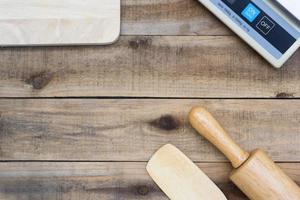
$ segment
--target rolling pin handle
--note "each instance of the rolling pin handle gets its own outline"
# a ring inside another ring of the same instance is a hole
[[[230,137],[215,119],[208,111],[201,107],[195,107],[190,111],[189,116],[189,120],[193,128],[195,128],[198,132],[200,134],[208,140],[220,150],[231,162],[233,167],[237,168],[243,164],[249,157],[249,153],[240,148]]]

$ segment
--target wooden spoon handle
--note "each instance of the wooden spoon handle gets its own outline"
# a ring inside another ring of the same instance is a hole
[[[249,157],[249,153],[240,148],[230,137],[224,130],[212,115],[202,107],[195,107],[190,111],[189,116],[189,120],[192,126],[204,137],[217,147],[231,162],[233,167],[237,168],[243,164]]]

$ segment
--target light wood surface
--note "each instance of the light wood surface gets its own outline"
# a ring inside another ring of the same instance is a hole
[[[56,45],[79,44],[106,44],[111,43],[118,38],[120,31],[120,0],[87,0],[83,1],[77,0],[53,0],[49,1],[31,0],[0,0],[0,45]]]
[[[211,114],[208,111],[201,107],[194,107],[189,114],[189,122],[191,123],[192,127],[196,129],[199,133],[218,148],[230,161],[232,163],[233,167],[237,168],[241,166],[249,157],[249,153],[240,148],[224,130]]]
[[[224,154],[231,162],[234,168],[235,168],[231,174],[230,179],[252,200],[296,200],[300,199],[300,190],[299,186],[278,167],[261,149],[254,151],[250,155],[235,143],[214,118],[204,107],[194,107],[189,114],[189,120],[191,124],[198,132],[200,134],[208,140]]]
[[[167,144],[162,147],[153,155],[148,163],[146,168],[149,174],[155,182],[164,192],[171,200],[187,200],[185,199],[194,200],[204,200],[208,199],[213,200],[226,200],[226,198],[222,192],[204,172],[198,167],[182,152],[177,148],[171,144]]]
[[[300,199],[300,189],[298,185],[278,166],[272,161],[266,153],[259,149],[252,152],[249,158],[243,165],[232,172],[230,178],[251,200],[270,200],[268,199],[277,200],[296,200]]]

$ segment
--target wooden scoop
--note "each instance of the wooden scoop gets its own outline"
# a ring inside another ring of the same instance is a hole
[[[226,200],[226,198],[220,190],[199,168],[188,158],[179,150],[172,145],[168,144],[158,150],[153,156],[150,160],[147,166],[147,170],[150,175],[157,184],[165,193],[171,200]]]
[[[235,168],[231,174],[230,179],[252,200],[300,200],[300,190],[296,183],[291,179],[261,150],[255,150],[250,154],[239,147],[229,136],[220,125],[212,116],[208,111],[200,107],[197,107],[192,109],[189,115],[189,119],[192,126],[203,136],[218,148],[231,162],[234,168]]]

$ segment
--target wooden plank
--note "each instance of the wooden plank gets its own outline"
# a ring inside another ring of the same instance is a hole
[[[235,37],[225,36],[216,37],[212,36],[180,36],[148,37],[126,36],[121,38],[119,42],[109,47],[68,47],[60,48],[56,47],[24,48],[6,48],[1,50],[0,57],[0,97],[37,97],[70,96],[101,96],[178,97],[300,97],[300,50],[289,61],[283,69],[275,70],[270,65],[247,46]]]
[[[277,161],[296,162],[300,161],[300,101],[295,100],[169,100],[105,99],[41,99],[5,100],[1,99],[0,104],[0,160],[67,160],[96,161],[147,161],[156,149],[167,143],[171,143],[177,146],[195,161],[210,162],[227,161],[216,149],[191,128],[186,119],[188,111],[195,105],[201,105],[208,109],[225,128],[232,137],[243,147],[248,151],[260,147],[267,151],[273,159]]]
[[[228,35],[233,34],[205,8],[196,0],[122,0],[122,26],[121,31],[122,35]]]
[[[30,163],[0,163],[0,200],[38,200],[42,199],[47,200],[68,200],[66,199],[79,200],[97,199],[106,200],[125,200],[130,199],[135,200],[162,200],[167,198],[154,183],[148,175],[145,169],[146,163],[103,163],[99,162],[87,163]],[[245,200],[247,199],[227,178],[231,169],[229,165],[224,163],[198,163],[198,165],[220,188],[225,194],[229,200]],[[299,184],[300,182],[300,163],[281,163],[280,167]]]
[[[55,45],[78,44],[106,44],[114,42],[118,37],[120,33],[120,0],[87,0],[83,1],[77,0],[53,0],[49,1],[31,0],[24,1],[22,0],[0,0],[0,45]]]

